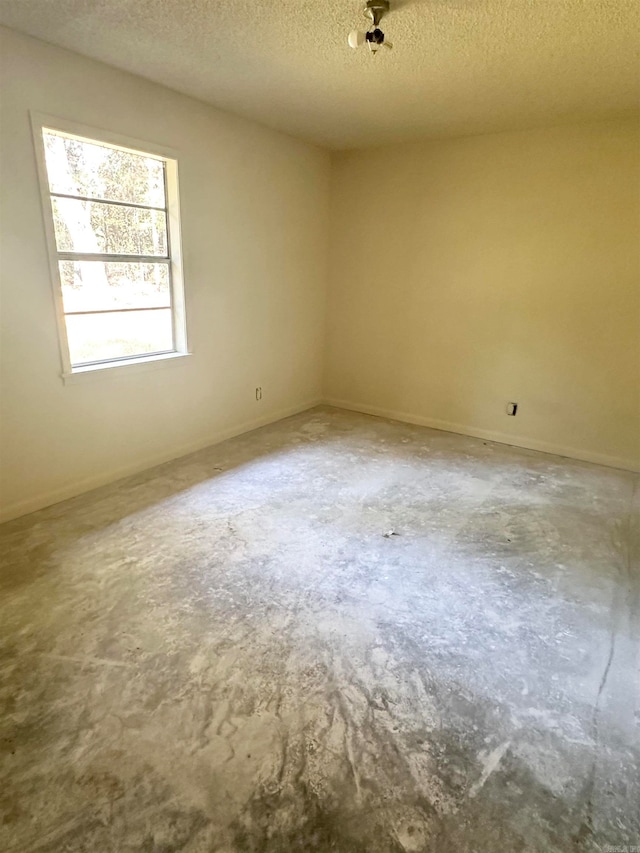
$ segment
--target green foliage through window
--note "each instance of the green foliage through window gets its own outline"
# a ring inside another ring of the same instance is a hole
[[[71,361],[73,366],[101,361],[174,350],[167,213],[165,164],[162,159],[43,128],[43,138],[63,301]]]

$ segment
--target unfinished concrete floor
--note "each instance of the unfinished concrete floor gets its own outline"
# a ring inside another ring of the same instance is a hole
[[[1,598],[0,848],[4,853],[168,851],[283,851],[486,853],[597,851],[640,844],[640,770],[638,694],[639,579],[632,504],[637,477],[624,472],[355,414],[319,408],[0,527],[4,565]]]

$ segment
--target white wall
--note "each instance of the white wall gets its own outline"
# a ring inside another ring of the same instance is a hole
[[[330,156],[325,152],[107,66],[7,30],[2,30],[1,181],[2,185],[1,256],[1,441],[3,518],[12,517],[204,445],[258,421],[266,422],[316,402],[321,393]],[[179,156],[185,278],[188,303],[189,341],[195,355],[165,369],[65,386],[61,380],[58,344],[30,122],[30,109],[177,149]],[[255,386],[263,387],[263,402],[255,402]]]
[[[325,393],[335,404],[627,468],[640,468],[640,141],[637,122],[621,121],[388,147],[337,155],[333,162],[331,258]],[[507,400],[520,403],[515,419],[504,414]]]
[[[311,405],[322,397],[340,405],[630,468],[640,467],[640,347],[639,140],[637,123],[624,121],[398,146],[330,155],[322,151],[110,67],[0,28],[2,56],[0,288],[2,518],[13,517]],[[28,110],[32,109],[179,150],[184,253],[192,357],[164,369],[63,386]],[[503,414],[508,399],[520,403],[516,419]],[[324,343],[326,281],[331,282]],[[255,385],[264,387],[264,401],[255,403]]]

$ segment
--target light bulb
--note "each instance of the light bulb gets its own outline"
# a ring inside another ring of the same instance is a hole
[[[365,33],[358,31],[354,30],[349,33],[348,40],[349,46],[354,49],[356,49],[364,43],[366,39]]]

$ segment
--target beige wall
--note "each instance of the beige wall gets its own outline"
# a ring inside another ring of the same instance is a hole
[[[496,135],[329,155],[319,150],[117,70],[0,28],[2,53],[0,317],[2,516],[15,516],[326,399],[350,407],[625,467],[640,467],[639,126],[629,121]],[[31,109],[176,149],[179,153],[184,253],[192,357],[160,370],[63,385],[29,115]],[[503,413],[508,399],[520,403],[516,419]],[[255,385],[264,387],[264,401],[255,403]],[[324,342],[326,282],[330,284]]]
[[[325,395],[340,405],[624,467],[640,467],[640,247],[639,184],[640,150],[637,123],[625,121],[398,146],[336,155],[333,166],[331,229],[332,233]],[[504,414],[506,401],[519,402],[516,418]]]
[[[224,435],[310,405],[320,398],[324,315],[326,242],[330,161],[327,153],[117,70],[2,29],[1,189],[2,193],[1,319],[2,499],[4,517],[14,516],[212,442]],[[176,149],[179,153],[185,276],[192,357],[164,369],[66,386],[61,382],[59,352],[28,110],[40,111]],[[263,401],[255,402],[255,386],[263,386]]]

